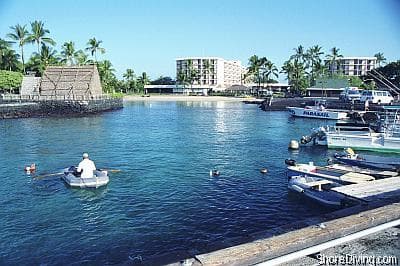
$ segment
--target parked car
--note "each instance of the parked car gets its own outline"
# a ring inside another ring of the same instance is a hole
[[[394,100],[394,99],[388,91],[368,90],[364,90],[361,94],[360,101],[363,102],[368,101],[369,103],[382,104],[392,104]]]
[[[347,101],[360,101],[361,95],[358,89],[348,88],[346,88],[340,93],[339,98],[340,100]]]

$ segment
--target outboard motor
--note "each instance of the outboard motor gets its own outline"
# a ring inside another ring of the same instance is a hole
[[[296,160],[292,159],[285,159],[285,164],[291,166],[295,166],[296,164]]]

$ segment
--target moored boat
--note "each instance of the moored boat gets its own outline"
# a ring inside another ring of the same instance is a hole
[[[349,172],[354,172],[363,174],[370,175],[376,178],[383,178],[394,177],[399,175],[399,173],[395,171],[382,170],[366,168],[357,166],[354,166],[342,164],[338,164],[334,163],[335,164],[328,165],[324,167],[320,167],[332,170],[333,170],[344,173]]]
[[[381,152],[385,152],[400,153],[400,109],[397,109],[388,111],[384,114],[380,115],[380,127],[383,131],[378,133],[374,132],[370,132],[351,134],[348,132],[341,132],[337,130],[330,131],[326,131],[326,139],[328,148],[345,148],[349,147],[356,150],[365,150]]]
[[[345,119],[348,117],[348,113],[344,111],[328,109],[325,109],[323,105],[317,105],[317,104],[314,106],[305,106],[304,108],[298,107],[287,107],[288,110],[291,115],[297,117],[314,118],[325,119],[338,120]]]
[[[376,179],[372,176],[364,174],[352,172],[347,172],[345,173],[338,171],[326,169],[322,169],[313,165],[313,163],[308,164],[300,164],[290,165],[287,167],[288,171],[288,176],[290,177],[300,175],[305,175],[314,177],[324,179],[346,185],[347,184],[352,184],[366,182],[375,180]]]
[[[289,179],[288,184],[288,189],[295,192],[300,193],[313,200],[317,202],[326,206],[335,207],[340,207],[344,205],[345,196],[330,190],[331,188],[339,186],[339,185],[331,181],[309,176],[293,176]]]
[[[62,178],[69,186],[79,188],[97,188],[108,184],[109,181],[108,172],[104,170],[97,170],[93,171],[93,176],[89,178],[80,178],[82,177],[76,175],[76,167],[72,166],[71,167],[64,169],[64,173],[62,177]]]
[[[373,169],[377,170],[398,171],[400,170],[400,159],[393,157],[386,157],[370,155],[364,155],[356,154],[351,148],[347,148],[343,154],[336,153],[334,156],[335,159],[341,163],[348,165],[361,167]]]

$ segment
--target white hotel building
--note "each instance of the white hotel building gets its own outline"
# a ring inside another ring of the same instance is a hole
[[[338,64],[334,65],[330,65],[327,61],[329,70],[334,73],[342,72],[342,74],[349,76],[359,76],[366,75],[368,71],[369,71],[376,68],[377,64],[377,58],[375,57],[343,57],[338,59]]]
[[[187,93],[191,92],[205,94],[211,89],[215,91],[221,91],[233,85],[240,85],[242,82],[242,75],[246,72],[246,68],[242,66],[240,61],[232,60],[227,60],[217,57],[185,57],[185,58],[176,58],[176,72],[178,77],[178,73],[188,73],[190,61],[192,64],[193,69],[197,70],[198,74],[197,80],[195,80],[192,87],[188,84],[184,89],[183,86],[176,88],[177,92]]]

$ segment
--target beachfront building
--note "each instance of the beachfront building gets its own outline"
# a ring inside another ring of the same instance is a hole
[[[201,94],[206,95],[210,90],[217,91],[224,91],[228,88],[234,85],[241,85],[243,75],[246,71],[246,68],[242,66],[240,61],[234,60],[227,60],[217,57],[187,57],[176,59],[177,86],[174,92],[188,94]],[[194,77],[190,78],[190,73],[195,73]]]
[[[327,60],[324,62],[327,64],[328,68],[331,73],[338,73],[343,74],[349,76],[359,76],[366,75],[368,71],[377,68],[377,57],[343,57],[338,59],[335,63],[331,63]]]

